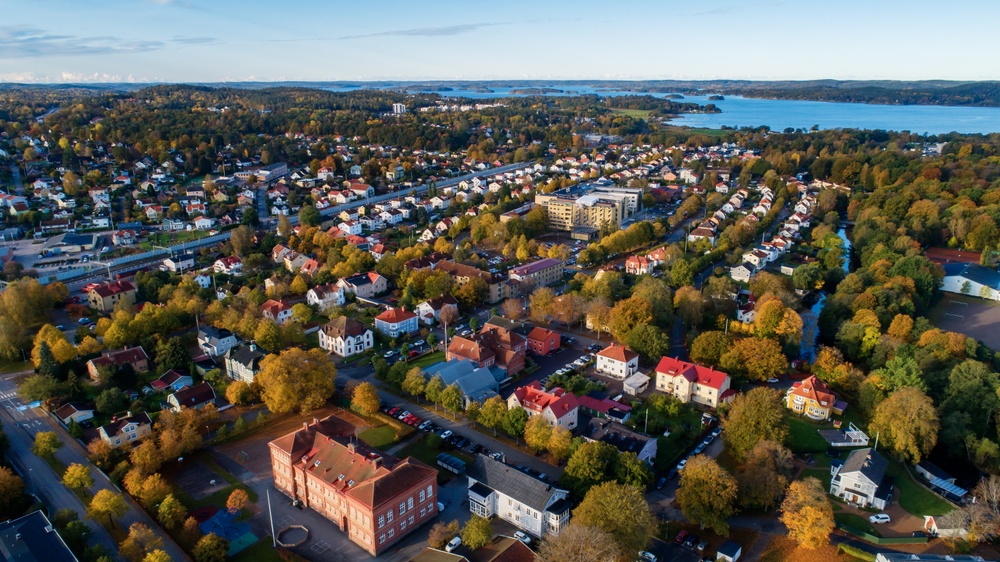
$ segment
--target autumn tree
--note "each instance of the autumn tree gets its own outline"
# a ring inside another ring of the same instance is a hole
[[[441,404],[445,409],[453,414],[456,414],[462,410],[463,398],[462,392],[456,383],[453,383],[442,390],[439,397],[439,400]]]
[[[555,297],[554,291],[548,287],[539,287],[533,292],[530,298],[530,317],[533,322],[538,323],[546,323],[548,319]]]
[[[457,519],[447,523],[440,521],[434,524],[430,530],[428,537],[428,545],[432,548],[441,549],[454,537],[460,534],[460,526]]]
[[[467,522],[461,532],[462,543],[471,550],[475,550],[490,543],[492,540],[493,531],[489,520],[478,515],[474,514]]]
[[[728,448],[739,461],[745,460],[760,441],[768,440],[778,443],[783,443],[788,435],[788,427],[784,417],[785,408],[780,393],[768,387],[758,387],[736,396],[722,419],[723,437]]]
[[[32,451],[35,455],[43,458],[50,459],[53,457],[56,451],[62,444],[55,432],[38,432],[35,435]]]
[[[500,396],[493,396],[486,400],[480,410],[478,422],[485,427],[492,429],[495,436],[498,428],[502,425],[504,417],[508,409],[507,404]]]
[[[35,337],[31,357],[35,366],[39,367],[41,356],[42,344],[46,344],[56,363],[61,364],[65,363],[74,359],[78,356],[78,350],[67,339],[65,333],[51,324],[44,324]]]
[[[427,400],[437,405],[440,401],[441,395],[445,388],[442,377],[436,374],[437,375],[432,376],[425,386],[424,391],[424,395]]]
[[[702,365],[715,366],[719,365],[722,355],[725,354],[729,347],[729,338],[723,331],[707,331],[698,335],[691,344],[690,354],[691,360]]]
[[[159,549],[153,551],[148,554],[143,558],[142,562],[170,562],[173,560],[170,556],[166,551]]]
[[[728,524],[726,520],[734,514],[738,490],[736,480],[712,458],[704,455],[695,455],[689,459],[681,473],[681,478],[676,495],[677,500],[685,517],[689,520],[698,524],[703,528],[707,527],[724,536],[728,534]]]
[[[561,462],[569,456],[572,445],[572,435],[571,431],[561,426],[553,427],[546,447],[549,452],[557,463]]]
[[[704,298],[699,290],[689,285],[681,287],[677,290],[674,296],[674,306],[676,311],[687,324],[691,326],[696,326],[701,323],[705,303]]]
[[[157,518],[161,525],[168,529],[174,529],[183,522],[187,514],[187,510],[179,500],[172,494],[168,494],[160,504],[157,510]]]
[[[95,519],[106,519],[109,525],[114,526],[114,519],[122,517],[127,511],[127,506],[122,495],[113,492],[107,489],[101,489],[92,497],[88,509],[88,514]]]
[[[371,416],[379,410],[380,400],[377,388],[372,384],[368,382],[363,382],[355,387],[352,394],[351,405],[353,409],[367,416]]]
[[[16,474],[9,468],[5,466],[0,466],[0,516],[7,520],[19,515],[23,512],[26,507],[25,484],[21,477]]]
[[[547,535],[543,540],[539,548],[537,556],[540,562],[615,562],[623,557],[623,550],[616,541],[614,536],[601,528],[580,524],[575,521],[571,521],[570,525],[557,535]]]
[[[529,416],[525,410],[521,408],[514,408],[506,411],[503,416],[502,425],[505,432],[512,437],[518,439],[523,435]]]
[[[230,242],[236,255],[243,258],[253,251],[255,247],[254,242],[254,234],[251,228],[245,225],[241,225],[231,231],[230,238]]]
[[[247,492],[241,488],[237,488],[232,491],[227,499],[226,505],[228,510],[232,513],[237,513],[243,510],[246,506],[249,500],[249,496]]]
[[[127,559],[131,562],[143,562],[147,555],[158,550],[162,550],[164,545],[163,540],[147,526],[141,523],[133,523],[129,528],[129,532],[127,536],[119,546],[119,552]]]
[[[577,448],[570,457],[563,475],[563,481],[568,489],[579,497],[585,495],[590,488],[608,479],[617,451],[613,446],[602,441],[584,442]]]
[[[255,379],[262,389],[261,396],[268,409],[275,413],[283,413],[295,410],[305,413],[322,405],[332,396],[335,388],[336,369],[330,357],[321,349],[311,349],[307,351],[296,348],[283,350],[279,355],[268,355],[261,362],[261,369]]]
[[[788,530],[789,537],[799,543],[803,548],[814,549],[829,544],[829,536],[835,526],[833,510],[824,488],[820,481],[812,476],[792,483],[781,506],[781,520]]]
[[[729,349],[720,359],[720,367],[731,374],[755,381],[763,381],[769,378],[782,376],[788,369],[789,364],[778,342],[772,339],[756,337],[750,337],[741,339],[732,344]]]
[[[758,442],[750,453],[744,465],[737,470],[736,475],[739,492],[739,502],[742,507],[767,511],[778,505],[788,486],[793,468],[793,458],[791,452],[779,443],[768,440]]]
[[[640,488],[612,482],[606,482],[591,488],[582,501],[572,514],[574,524],[598,528],[611,535],[622,551],[632,553],[644,549],[657,531],[657,522],[651,511]]]
[[[786,345],[797,345],[802,338],[803,323],[801,317],[792,309],[786,306],[779,298],[770,296],[770,298],[758,300],[753,326],[758,337],[767,339],[776,338]]]
[[[250,403],[254,397],[254,393],[251,386],[243,380],[237,380],[230,383],[225,392],[227,400],[233,404],[238,405],[244,405]]]
[[[507,298],[501,305],[503,316],[513,321],[521,320],[524,317],[525,313],[524,307],[521,300],[516,298]]]
[[[225,562],[228,557],[229,541],[213,533],[209,533],[198,540],[192,551],[192,556],[195,562]]]
[[[540,451],[546,448],[552,435],[552,428],[547,421],[540,414],[529,418],[525,426],[524,433],[524,438],[527,446],[536,451]]]
[[[94,480],[91,474],[88,466],[76,463],[72,463],[66,469],[63,475],[62,482],[68,488],[79,491],[87,489],[94,484]]]
[[[159,473],[145,474],[137,469],[132,469],[126,475],[123,482],[126,490],[131,495],[137,499],[147,510],[151,510],[171,493],[172,489],[166,481]]]
[[[919,389],[911,387],[904,387],[893,393],[877,406],[869,427],[870,433],[877,433],[882,441],[897,455],[908,462],[916,464],[930,452],[936,444],[940,427],[938,415],[931,399]]]
[[[610,331],[614,338],[620,342],[626,341],[628,333],[638,326],[650,324],[653,318],[648,303],[643,299],[636,297],[632,297],[626,300],[620,301],[611,309],[609,317],[609,325]]]
[[[402,390],[415,397],[419,397],[423,395],[426,384],[425,376],[422,370],[418,367],[412,367],[407,373],[402,385]]]

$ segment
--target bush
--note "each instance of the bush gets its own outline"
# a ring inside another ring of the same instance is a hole
[[[840,543],[842,544],[838,544],[838,553],[843,553],[860,560],[874,562],[876,558],[875,555],[851,545]]]

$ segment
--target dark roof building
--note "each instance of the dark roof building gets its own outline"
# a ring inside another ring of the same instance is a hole
[[[42,511],[36,511],[15,519],[0,523],[0,561],[21,562],[78,562],[76,558]]]

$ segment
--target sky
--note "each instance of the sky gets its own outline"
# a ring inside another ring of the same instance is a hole
[[[994,44],[1000,5],[996,0],[839,0],[730,1],[714,0],[504,0],[495,2],[439,0],[269,0],[0,0],[0,82],[68,83],[99,82],[356,81],[375,80],[596,79],[606,80],[713,79],[796,80],[813,79],[919,79],[1000,80],[1000,49]]]

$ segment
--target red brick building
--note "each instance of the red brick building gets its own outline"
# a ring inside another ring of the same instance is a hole
[[[354,542],[374,556],[381,554],[426,522],[437,516],[437,471],[415,459],[409,458],[400,460],[370,448],[353,438],[354,426],[332,416],[321,421],[317,420],[269,443],[275,488],[330,520]]]
[[[487,323],[479,333],[466,337],[455,336],[450,342],[446,354],[446,360],[467,359],[475,363],[477,367],[484,368],[496,365],[506,370],[509,377],[513,376],[524,369],[527,346],[527,341],[525,337],[507,328]]]
[[[559,333],[554,331],[539,327],[535,327],[527,336],[527,342],[528,348],[534,353],[538,355],[547,355],[561,348],[561,337]]]

